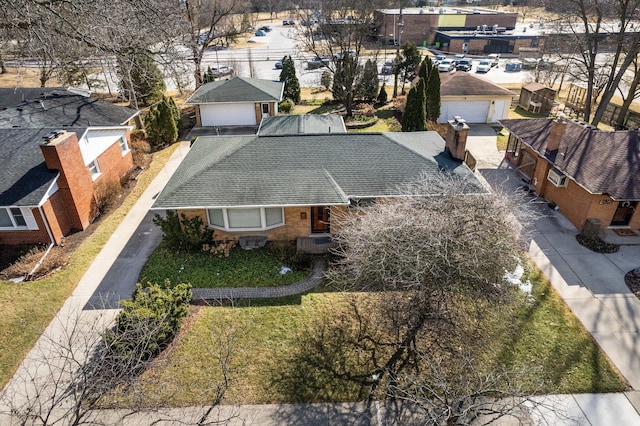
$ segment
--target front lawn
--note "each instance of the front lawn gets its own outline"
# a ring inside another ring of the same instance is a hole
[[[196,309],[184,329],[180,340],[155,368],[144,375],[153,375],[156,388],[137,388],[134,393],[148,395],[147,405],[169,402],[177,407],[204,404],[213,385],[220,380],[220,367],[217,361],[220,341],[232,341],[231,385],[226,394],[225,404],[249,404],[299,402],[356,401],[359,387],[345,380],[320,373],[301,361],[306,355],[315,360],[318,353],[304,354],[310,334],[320,336],[316,323],[328,319],[329,330],[341,327],[351,327],[339,313],[347,309],[349,298],[385,298],[385,293],[311,293],[301,297],[299,303],[279,306],[205,307]],[[533,301],[523,306],[508,319],[508,332],[487,348],[488,364],[524,369],[528,374],[522,386],[532,392],[547,393],[581,393],[622,391],[628,389],[596,344],[541,273],[536,271],[529,276],[533,283]],[[337,357],[329,364],[339,365],[356,363],[356,358],[347,360]],[[221,337],[217,334],[230,332],[232,337]],[[336,346],[334,356],[341,352]]]
[[[194,253],[178,252],[170,248],[164,241],[153,253],[148,260],[140,275],[139,282],[144,283],[148,282],[162,284],[167,278],[172,284],[183,283],[189,283],[195,288],[246,287],[268,287],[292,284],[306,277],[310,272],[310,268],[307,262],[295,256],[295,247],[281,242],[271,243],[265,247],[251,250],[244,250],[238,247],[231,249],[228,257],[203,251]],[[292,271],[281,274],[282,267],[290,268]]]

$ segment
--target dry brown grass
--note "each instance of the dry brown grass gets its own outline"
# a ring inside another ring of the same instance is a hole
[[[7,88],[17,88],[40,87],[39,73],[38,69],[26,68],[14,68],[8,67],[7,69],[8,73],[0,74],[0,87]],[[47,87],[57,87],[61,85],[54,77],[47,82]]]

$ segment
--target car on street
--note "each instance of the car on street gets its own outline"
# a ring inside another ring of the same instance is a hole
[[[500,54],[489,54],[487,57],[487,58],[491,63],[492,67],[497,66],[498,66],[499,61],[500,57]]]
[[[262,26],[258,29],[263,31],[266,32],[270,32],[272,31],[272,27],[268,25],[264,25],[266,26]]]
[[[456,70],[463,71],[471,71],[472,67],[472,62],[470,59],[464,58],[459,60],[456,66]]]
[[[479,73],[486,73],[491,70],[492,66],[492,63],[488,60],[484,59],[480,61],[476,67],[476,72]]]
[[[345,54],[345,52],[339,52],[333,54],[334,60],[340,60],[344,58]],[[351,50],[346,53],[352,58],[356,56],[356,52],[352,50]]]
[[[307,62],[307,68],[310,70],[328,66],[331,62],[331,61],[330,57],[326,56],[317,56],[311,60]]]
[[[260,36],[258,37],[266,36],[266,32],[262,30],[258,30],[257,32],[256,30],[255,36]]]
[[[286,57],[286,56],[281,59],[275,62],[275,69],[282,69],[283,67],[283,63]]]
[[[217,66],[211,67],[211,69],[213,74],[216,78],[229,75],[233,75],[234,71],[232,67],[225,65],[219,65],[221,66]]]
[[[285,26],[295,26],[296,24],[295,20],[283,20],[282,25]]]
[[[457,65],[461,60],[465,59],[465,55],[463,54],[456,54],[453,58],[453,62]]]
[[[455,65],[453,61],[452,61],[448,59],[443,61],[438,65],[438,71],[441,72],[449,72],[455,69]]]
[[[381,74],[385,75],[389,75],[393,73],[393,62],[391,61],[386,61],[382,67],[381,70]]]

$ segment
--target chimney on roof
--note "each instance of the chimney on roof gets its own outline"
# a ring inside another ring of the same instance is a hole
[[[547,152],[557,151],[559,148],[565,132],[566,126],[566,120],[560,116],[552,121],[549,135],[547,139],[546,150]]]
[[[466,123],[466,121],[459,116],[454,116],[454,120],[449,120],[447,130],[445,142],[445,150],[449,152],[452,158],[461,161],[465,161],[467,136],[470,128]]]

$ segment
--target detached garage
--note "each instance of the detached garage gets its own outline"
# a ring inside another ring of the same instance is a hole
[[[455,72],[441,75],[441,114],[437,121],[443,123],[459,115],[469,123],[493,123],[508,117],[508,113],[512,100],[516,96],[512,92],[485,79],[462,71]]]
[[[282,99],[284,83],[276,81],[254,79],[250,78],[235,77],[229,80],[214,81],[200,86],[186,102],[187,105],[196,105],[196,126],[201,127],[226,126],[258,126],[263,117],[274,116],[278,114],[278,104]]]

